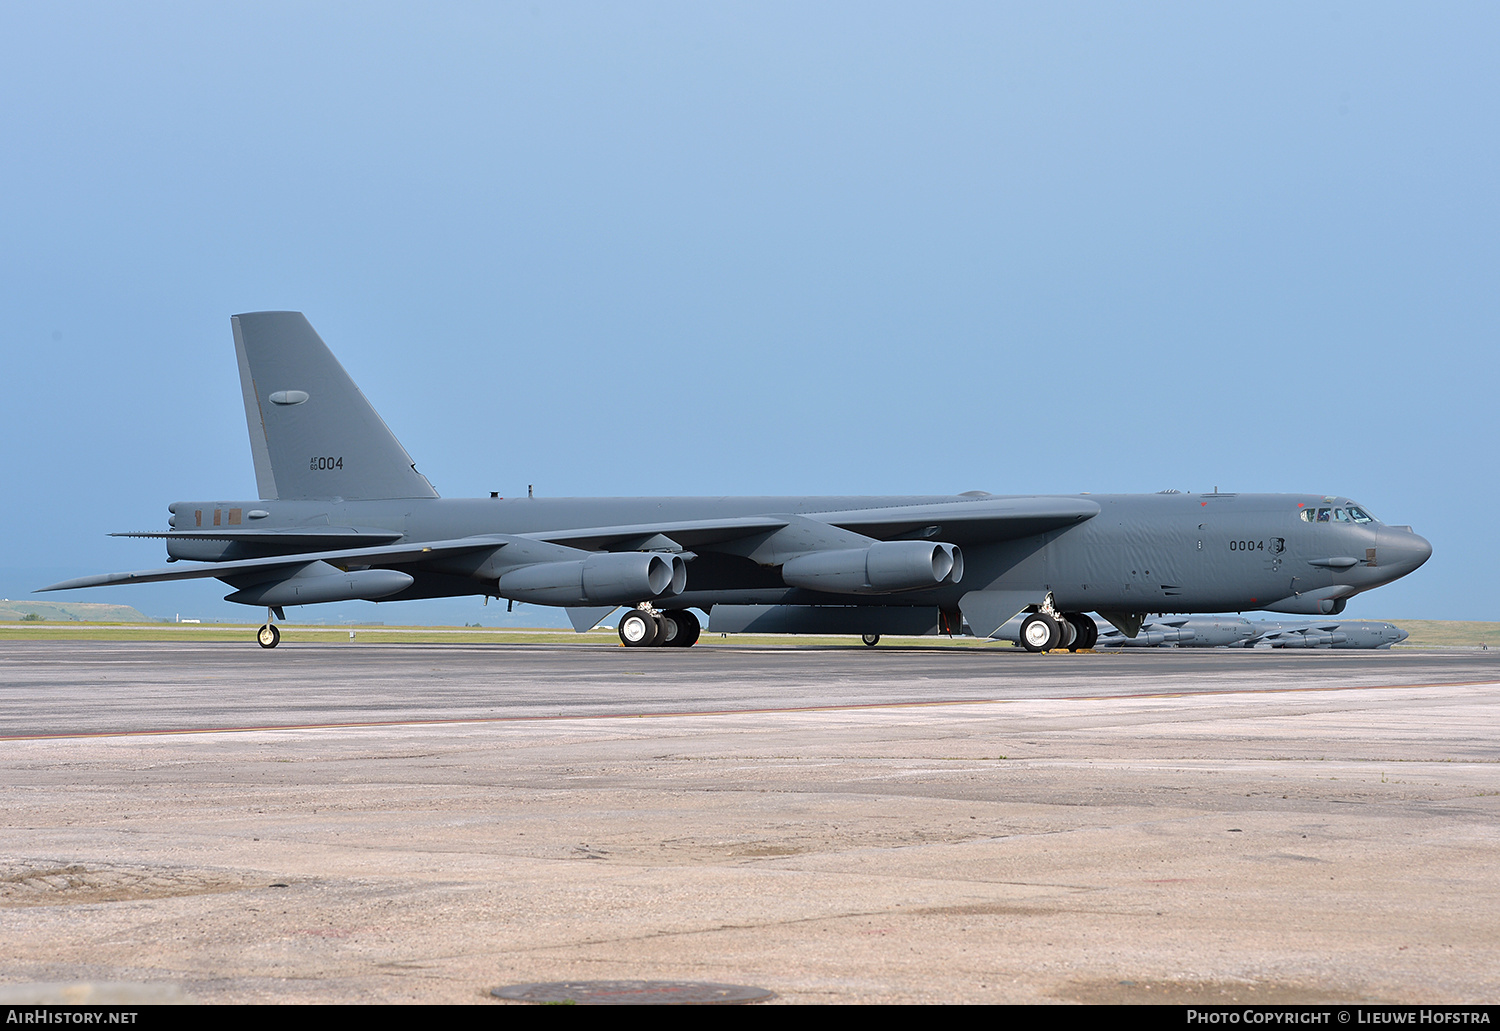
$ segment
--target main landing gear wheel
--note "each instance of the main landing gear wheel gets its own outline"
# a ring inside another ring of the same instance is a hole
[[[659,626],[657,621],[651,614],[639,609],[635,609],[626,613],[619,622],[617,631],[622,643],[628,647],[646,647],[655,643],[659,634]]]
[[[866,633],[861,636],[862,642],[868,647],[873,647],[878,644],[880,638],[880,634]]]
[[[701,632],[701,624],[695,615],[689,610],[672,610],[661,614],[659,618],[664,635],[656,641],[658,645],[684,648],[693,646],[699,639]],[[672,631],[667,634],[667,628],[670,624]]]
[[[274,648],[279,644],[280,636],[278,628],[270,622],[260,628],[257,634],[257,641],[262,648],[269,649]]]
[[[1044,652],[1057,647],[1061,639],[1061,632],[1056,620],[1044,613],[1038,612],[1030,615],[1023,622],[1020,632],[1021,643],[1029,652]]]
[[[1098,627],[1094,620],[1085,613],[1065,613],[1065,619],[1076,628],[1076,636],[1074,642],[1067,646],[1071,652],[1092,650],[1098,641]]]
[[[654,645],[662,647],[676,645],[680,630],[680,626],[676,613],[668,612],[662,612],[654,615],[659,629]]]

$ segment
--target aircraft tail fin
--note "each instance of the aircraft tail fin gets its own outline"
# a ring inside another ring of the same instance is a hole
[[[259,495],[262,499],[371,499],[437,497],[437,493],[414,465],[409,455],[302,314],[298,312],[256,312],[231,317]]]

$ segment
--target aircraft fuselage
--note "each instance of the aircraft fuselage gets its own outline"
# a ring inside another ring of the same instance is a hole
[[[958,583],[875,598],[790,588],[773,569],[741,556],[703,549],[689,562],[687,587],[672,604],[706,608],[715,604],[863,604],[955,607],[969,592],[1003,590],[1051,594],[1062,611],[1225,612],[1259,609],[1309,598],[1305,608],[1282,611],[1335,612],[1343,599],[1403,576],[1425,561],[1431,546],[1409,530],[1380,523],[1305,519],[1301,513],[1355,508],[1345,497],[1284,494],[1073,495],[1099,505],[1099,513],[1075,525],[996,543],[960,525],[925,527],[925,536],[961,546],[966,567]],[[388,499],[376,501],[182,501],[171,506],[174,531],[210,533],[216,528],[309,532],[294,544],[168,538],[171,558],[215,562],[326,549],[330,545],[314,535],[348,529],[340,544],[451,540],[485,534],[528,535],[627,524],[651,525],[742,517],[793,516],[962,502],[954,496],[880,496],[866,497]],[[494,583],[475,578],[475,563],[458,557],[423,568],[409,588],[384,600],[496,593]]]

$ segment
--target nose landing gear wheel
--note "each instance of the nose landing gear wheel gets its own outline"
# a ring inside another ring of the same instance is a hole
[[[257,634],[257,641],[262,648],[269,649],[274,648],[279,644],[280,634],[278,628],[270,622],[260,628]]]

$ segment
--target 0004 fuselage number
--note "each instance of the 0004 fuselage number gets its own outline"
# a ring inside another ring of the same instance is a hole
[[[343,460],[341,456],[335,457],[312,457],[310,460],[310,471],[342,470]]]
[[[1285,538],[1272,538],[1268,541],[1264,540],[1257,541],[1251,540],[1230,540],[1229,545],[1229,551],[1268,551],[1274,554],[1278,554],[1285,550]]]

